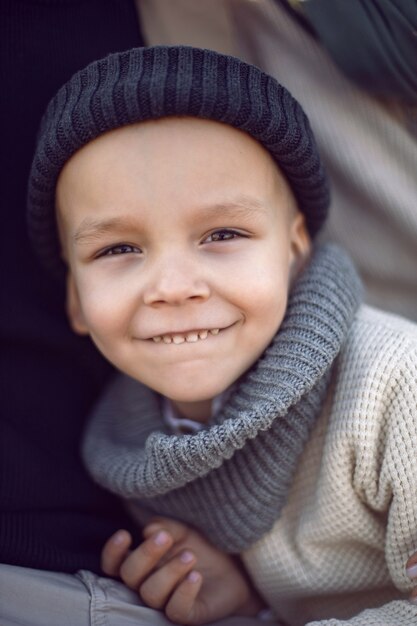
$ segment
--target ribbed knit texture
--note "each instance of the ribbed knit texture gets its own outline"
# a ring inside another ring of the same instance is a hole
[[[298,102],[278,82],[255,67],[236,58],[196,47],[161,47],[138,48],[101,59],[76,74],[61,89],[50,103],[44,116],[29,181],[28,199],[30,236],[38,253],[46,266],[59,275],[63,275],[64,265],[60,258],[55,216],[55,188],[58,176],[65,163],[79,148],[106,131],[140,121],[175,115],[187,115],[224,122],[249,133],[269,151],[288,180],[300,208],[304,212],[310,233],[314,236],[320,228],[326,216],[329,198],[326,179],[308,120]]]
[[[340,350],[360,301],[361,291],[359,280],[347,256],[337,247],[328,246],[318,249],[292,291],[285,319],[277,335],[263,356],[247,374],[216,417],[216,424],[194,435],[170,436],[157,431],[164,429],[157,397],[147,388],[127,377],[120,377],[101,400],[88,427],[83,452],[85,462],[94,478],[107,488],[124,497],[141,499],[140,505],[155,513],[169,515],[197,525],[217,545],[230,552],[239,552],[264,534],[279,516],[301,451],[323,403],[331,365]]]

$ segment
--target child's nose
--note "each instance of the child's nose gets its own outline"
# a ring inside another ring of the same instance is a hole
[[[208,284],[194,264],[190,262],[179,262],[170,260],[154,270],[152,278],[149,281],[144,293],[144,303],[148,305],[155,305],[164,303],[174,305],[179,305],[184,303],[189,300],[195,300],[199,299],[204,300],[208,298],[210,294],[210,289]]]

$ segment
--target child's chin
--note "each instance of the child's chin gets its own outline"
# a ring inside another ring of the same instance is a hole
[[[181,390],[176,390],[176,392],[171,394],[163,394],[175,405],[183,412],[193,419],[192,414],[196,415],[207,414],[208,419],[209,418],[211,411],[212,400],[225,391],[223,386],[216,387],[202,390],[197,394],[195,389],[191,391]]]
[[[176,389],[173,393],[168,396],[173,402],[196,404],[210,401],[217,396],[224,392],[227,389],[222,385],[215,385],[199,389],[189,389],[180,390]]]

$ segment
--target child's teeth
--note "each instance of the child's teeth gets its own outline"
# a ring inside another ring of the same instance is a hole
[[[208,334],[215,335],[219,334],[220,329],[216,328],[215,329],[195,331],[192,331],[184,335],[176,334],[178,335],[170,335],[156,336],[152,338],[155,343],[164,342],[162,343],[169,344],[173,343],[177,345],[185,342],[192,343],[196,342],[200,339],[205,340],[208,336]]]

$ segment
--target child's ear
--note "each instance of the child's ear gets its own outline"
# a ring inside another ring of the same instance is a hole
[[[311,240],[307,228],[304,215],[300,212],[297,212],[292,222],[290,236],[291,236],[290,257],[290,276],[291,282],[294,280],[304,267],[311,253]]]
[[[88,334],[88,330],[82,310],[77,288],[71,271],[68,270],[66,288],[66,311],[71,327],[75,333],[82,335]]]

